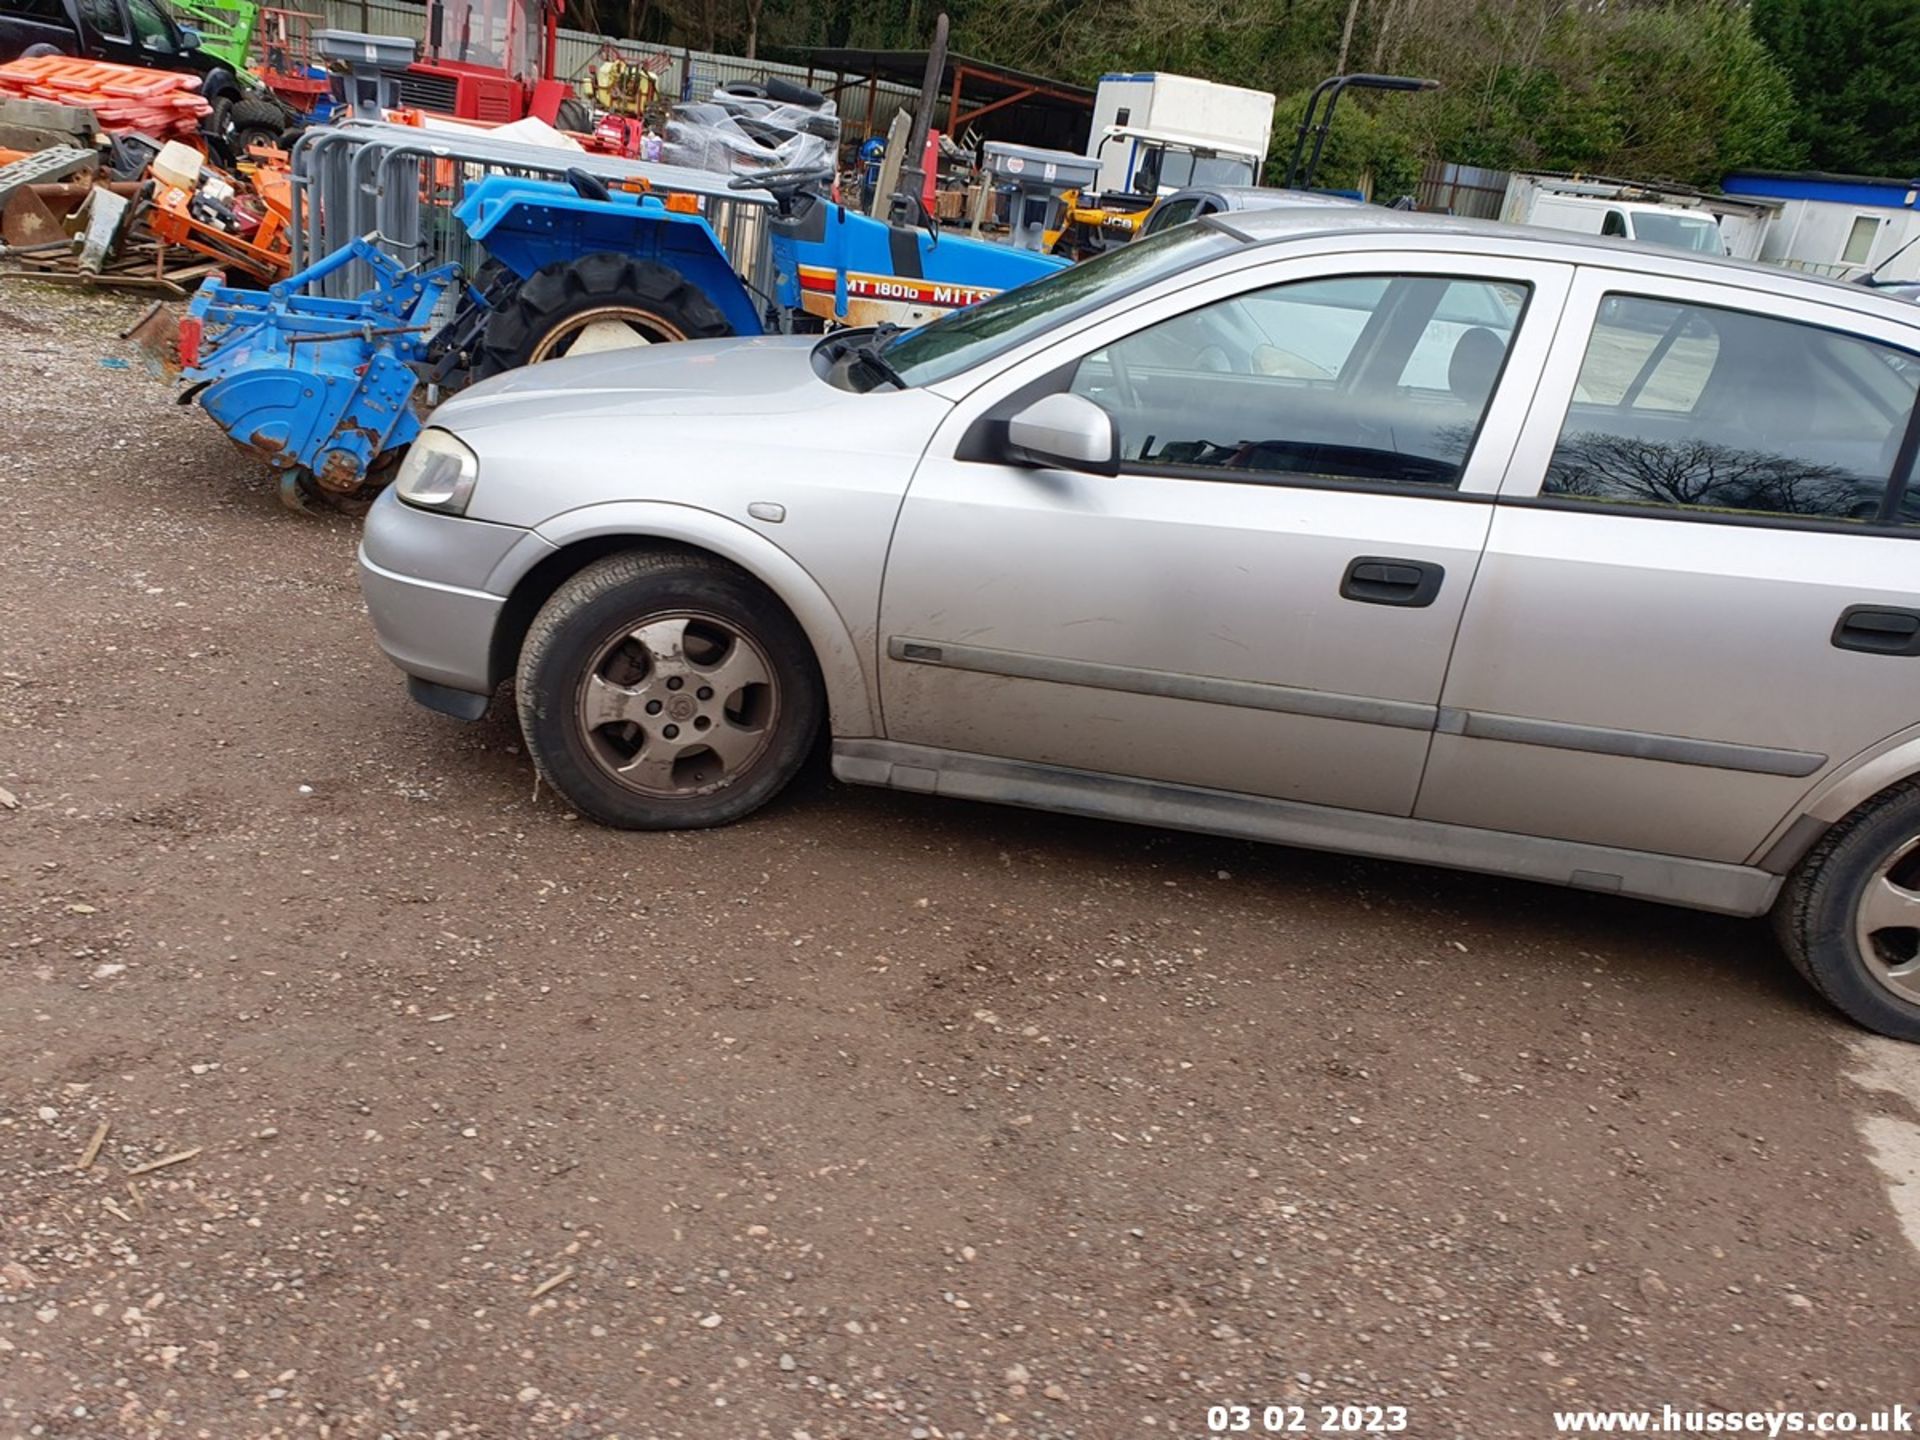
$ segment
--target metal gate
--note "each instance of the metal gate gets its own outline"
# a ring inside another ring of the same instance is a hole
[[[737,272],[755,295],[771,296],[773,283],[768,224],[773,199],[761,190],[730,190],[725,176],[692,169],[496,139],[484,133],[443,130],[356,120],[337,126],[307,130],[292,151],[292,266],[296,272],[358,238],[370,238],[405,264],[428,267],[454,260],[472,274],[485,256],[453,214],[469,187],[488,175],[557,180],[573,167],[613,185],[643,181],[653,193],[694,195]],[[373,283],[364,266],[355,263],[321,281],[322,292],[337,299],[356,295]]]

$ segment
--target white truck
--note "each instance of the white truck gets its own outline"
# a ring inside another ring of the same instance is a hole
[[[1535,226],[1611,236],[1700,253],[1723,255],[1729,253],[1715,215],[1704,211],[1668,205],[1585,196],[1544,193],[1535,197],[1525,223]]]
[[[1256,185],[1270,147],[1276,99],[1273,94],[1174,74],[1150,72],[1105,74],[1098,84],[1088,155],[1100,165],[1095,189],[1102,195],[1124,194],[1153,197],[1192,185]]]

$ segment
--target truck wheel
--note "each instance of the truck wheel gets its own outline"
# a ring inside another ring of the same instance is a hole
[[[585,102],[574,96],[567,96],[560,101],[556,112],[555,129],[578,134],[591,134],[593,130],[592,114]]]
[[[20,58],[29,59],[64,54],[60,47],[51,43],[41,42],[29,46],[21,52]]]
[[[476,381],[516,367],[566,356],[680,340],[721,337],[734,333],[724,315],[695,285],[667,266],[609,252],[546,265],[526,279],[504,305],[489,315],[471,373]]]
[[[1884,793],[1832,828],[1790,877],[1777,901],[1773,917],[1777,933],[1791,961],[1822,997],[1862,1026],[1894,1038],[1920,1042],[1920,784],[1908,782]]]
[[[247,157],[250,147],[257,143],[283,149],[283,137],[287,127],[285,112],[277,102],[249,95],[236,99],[228,109],[225,136],[233,158],[238,161]]]
[[[731,823],[764,805],[792,779],[808,756],[824,710],[820,681],[805,635],[779,600],[753,579],[715,559],[682,553],[627,551],[595,561],[561,586],[536,615],[518,659],[516,701],[523,734],[541,775],[577,810],[605,824],[630,829],[697,828]]]

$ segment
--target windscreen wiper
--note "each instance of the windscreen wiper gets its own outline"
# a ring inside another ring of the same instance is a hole
[[[871,371],[897,389],[903,390],[909,387],[897,369],[884,356],[884,347],[903,327],[890,323],[884,323],[875,327],[869,338],[853,348],[852,353],[855,359],[866,364]]]

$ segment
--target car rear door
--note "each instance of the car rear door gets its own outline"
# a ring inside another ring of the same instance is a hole
[[[1426,757],[1445,665],[1489,520],[1491,503],[1571,274],[1570,267],[1508,259],[1392,252],[1335,254],[1267,263],[1117,310],[1035,352],[964,397],[933,440],[904,500],[887,566],[879,635],[885,727],[895,742],[1399,815],[1410,812]],[[1022,467],[988,458],[978,439],[1042,393],[1077,392],[1114,414],[1125,459],[1119,476]]]
[[[1746,862],[1812,786],[1920,716],[1920,496],[1905,492],[1915,454],[1920,328],[1736,281],[1714,284],[1592,267],[1581,271],[1498,505],[1443,694],[1438,733],[1416,811],[1420,818],[1721,861]]]

